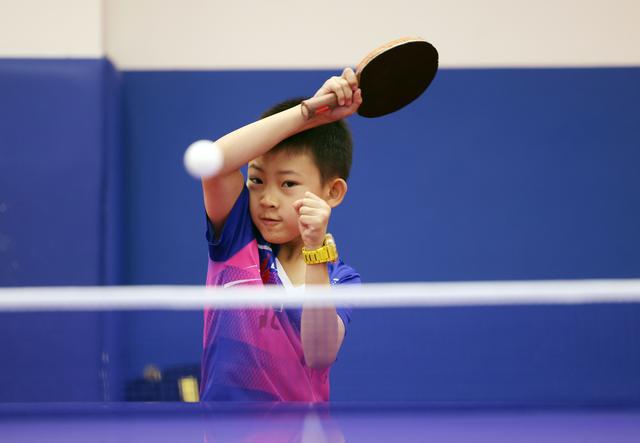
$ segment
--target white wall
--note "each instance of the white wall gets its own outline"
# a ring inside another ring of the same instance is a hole
[[[79,58],[95,58],[104,56],[103,31],[103,0],[0,0],[0,57],[7,58],[15,57],[52,58],[66,57]]]
[[[441,55],[441,65],[448,67],[608,66],[640,66],[640,0],[394,0],[385,2],[373,0],[326,0],[313,2],[300,0],[0,0],[0,57],[100,57],[106,53],[122,69],[195,69],[336,68],[357,63],[362,56],[379,44],[399,36],[420,35],[435,44]]]
[[[121,67],[129,69],[305,68],[353,66],[370,50],[388,40],[405,35],[419,35],[432,42],[439,50],[443,67],[640,65],[640,0],[390,0],[325,0],[319,1],[285,0],[106,0],[107,52]]]

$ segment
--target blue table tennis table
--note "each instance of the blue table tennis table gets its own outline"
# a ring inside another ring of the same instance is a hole
[[[11,442],[241,442],[492,442],[640,442],[640,408],[623,407],[572,408],[535,408],[447,406],[418,403],[343,403],[323,404],[178,403],[54,403],[26,404],[0,404],[0,442]]]

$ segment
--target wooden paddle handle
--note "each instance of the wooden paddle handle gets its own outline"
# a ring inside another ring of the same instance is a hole
[[[313,97],[309,99],[302,101],[301,106],[302,114],[305,119],[308,120],[320,114],[328,111],[334,108],[338,105],[338,100],[336,94],[332,93],[317,97]]]

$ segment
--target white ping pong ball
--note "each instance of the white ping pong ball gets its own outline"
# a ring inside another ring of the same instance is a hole
[[[198,140],[190,145],[185,152],[183,160],[185,168],[189,174],[195,178],[209,178],[214,176],[221,170],[223,163],[223,154],[220,148],[213,142],[209,140]]]

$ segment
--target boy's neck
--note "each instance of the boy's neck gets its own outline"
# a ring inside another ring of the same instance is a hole
[[[305,284],[306,272],[306,266],[303,259],[302,252],[302,242],[300,238],[288,243],[280,245],[280,248],[277,257],[284,270],[286,273],[289,280],[293,286],[299,286]]]
[[[290,242],[280,245],[277,257],[280,262],[289,263],[303,260],[302,253],[302,248],[303,246],[302,239],[299,237]]]

